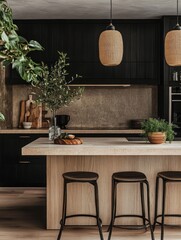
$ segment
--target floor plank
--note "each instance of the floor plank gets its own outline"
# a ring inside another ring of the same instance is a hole
[[[23,240],[21,239],[30,240],[56,240],[58,232],[57,230],[46,230],[45,227],[45,201],[45,189],[37,188],[36,189],[30,188],[0,188],[0,240]],[[62,240],[99,240],[98,229],[89,227],[90,228],[69,228],[64,231],[62,236]],[[150,232],[143,233],[145,232],[126,231],[128,232],[118,229],[114,229],[112,240],[150,240]],[[181,240],[181,229],[175,228],[167,228],[165,234],[165,240]],[[160,234],[159,228],[157,228],[155,234],[156,240],[159,240]],[[106,240],[108,235],[104,226],[104,239]]]

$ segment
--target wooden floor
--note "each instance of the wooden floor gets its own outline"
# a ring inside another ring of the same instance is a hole
[[[13,189],[7,189],[0,188],[0,240],[19,240],[23,239],[30,240],[56,240],[58,232],[57,230],[45,230],[45,189],[25,189],[21,188]],[[62,237],[62,240],[99,240],[98,232],[96,228],[77,229],[73,228],[64,230]],[[126,232],[115,229],[113,233],[112,240],[150,240],[150,236],[149,232],[138,232],[132,231]],[[169,229],[167,228],[166,232],[165,240],[181,240],[181,229],[175,228]],[[159,227],[155,233],[156,240],[159,239],[160,234]],[[107,234],[104,228],[104,239],[107,239]]]

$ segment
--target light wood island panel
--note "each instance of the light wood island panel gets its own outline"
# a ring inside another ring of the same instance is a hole
[[[145,173],[150,184],[151,207],[152,219],[154,210],[155,180],[157,172],[171,170],[181,170],[181,142],[174,142],[171,144],[153,145],[146,143],[127,142],[126,139],[114,138],[105,139],[101,138],[84,139],[84,145],[80,146],[75,146],[53,145],[45,139],[39,139],[23,148],[22,153],[26,155],[47,155],[47,229],[58,229],[61,215],[62,205],[63,182],[62,173],[69,171],[94,171],[99,174],[98,185],[99,185],[100,213],[104,225],[108,225],[110,220],[111,192],[111,177],[113,172],[122,171],[140,171]],[[94,204],[93,186],[86,184],[79,184],[69,184],[68,191],[68,214],[81,213],[94,213],[95,209]],[[140,204],[140,193],[137,184],[119,184],[118,191],[118,211],[120,214],[129,213],[141,213]],[[181,203],[179,200],[181,197],[181,184],[168,184],[168,190],[169,194],[167,197],[166,208],[166,212],[181,213]],[[95,223],[90,219],[85,219],[75,218],[67,222],[68,224],[85,225]],[[131,224],[139,223],[137,219],[123,219],[124,224]],[[177,223],[179,219],[171,219],[173,223]]]

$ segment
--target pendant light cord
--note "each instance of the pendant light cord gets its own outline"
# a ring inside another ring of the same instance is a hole
[[[110,22],[112,25],[112,0],[110,0]]]
[[[112,11],[113,7],[112,6],[112,0],[110,0],[110,23],[107,27],[106,29],[109,30],[115,30],[115,28],[112,23],[112,15],[113,17]]]
[[[178,4],[178,0],[177,1],[177,27],[179,24],[179,15]]]

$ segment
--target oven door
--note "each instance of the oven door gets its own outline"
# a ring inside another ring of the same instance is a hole
[[[181,126],[181,100],[172,100],[172,106],[171,117],[172,121],[171,122],[179,126],[180,128]]]
[[[181,92],[179,88],[179,91],[177,91],[174,88],[170,87],[169,88],[169,123],[172,123],[177,125],[179,127],[175,129],[175,132],[177,132],[177,136],[181,136]]]

